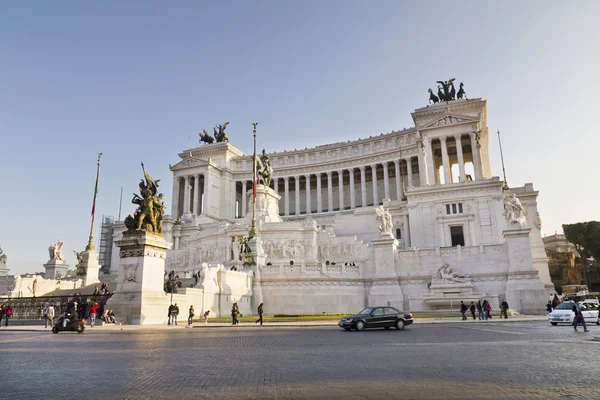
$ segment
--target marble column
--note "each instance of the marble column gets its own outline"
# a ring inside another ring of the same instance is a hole
[[[377,170],[376,165],[371,165],[372,178],[373,192],[373,204],[374,206],[378,206],[379,202],[378,190],[377,177]]]
[[[425,138],[422,142],[422,145],[418,145],[419,148],[417,156],[418,156],[419,174],[420,186],[424,186],[429,185],[427,166],[427,161],[425,145]]]
[[[284,208],[285,216],[289,216],[289,177],[284,177]]]
[[[204,196],[204,200],[202,208],[202,214],[208,214],[209,207],[209,203],[210,191],[209,192],[210,184],[209,179],[210,175],[210,171],[208,169],[204,175],[204,188],[203,192]]]
[[[190,176],[185,176],[184,179],[184,185],[185,183],[184,192],[184,214],[189,214],[190,212],[190,197],[191,191]]]
[[[471,132],[470,135],[473,161],[474,173],[475,175],[474,180],[481,180],[482,178],[481,167],[480,146],[477,142],[477,132]]]
[[[460,182],[464,182],[466,179],[465,169],[464,162],[464,158],[462,148],[462,135],[460,134],[453,135],[456,143],[457,155],[459,170],[459,177]]]
[[[402,194],[401,175],[401,171],[400,164],[401,160],[394,160],[395,171],[396,191],[396,197],[397,201],[402,199]]]
[[[273,178],[273,185],[275,193],[279,194],[278,188],[278,184],[279,178]]]
[[[350,188],[350,205],[351,209],[355,209],[356,207],[355,191],[354,172],[354,168],[350,168],[349,170]]]
[[[440,137],[441,147],[443,166],[444,180],[445,184],[453,183],[451,178],[449,159],[446,142],[447,138],[445,137]]]
[[[342,211],[345,209],[344,202],[344,193],[343,174],[343,170],[338,170],[337,172],[338,176],[338,180],[339,200],[339,210]]]
[[[386,199],[390,199],[389,180],[388,162],[385,162],[381,165],[383,166],[384,178],[384,198]]]
[[[173,185],[171,210],[171,214],[174,218],[178,217],[180,213],[178,207],[179,209],[179,200],[180,182],[180,178],[179,176],[175,176],[174,178],[173,176]]]
[[[333,198],[332,179],[332,172],[330,171],[326,173],[327,175],[328,195],[328,212],[332,212],[333,210]]]
[[[426,169],[427,175],[428,184],[435,184],[436,180],[435,181],[435,176],[434,161],[433,156],[431,139],[427,138],[424,139],[425,145],[425,153],[426,157],[425,159],[427,167]]]
[[[305,192],[306,190],[306,213],[307,215],[311,213],[311,200],[310,181],[310,175],[305,175],[305,183],[306,187]]]
[[[300,187],[299,176],[294,176],[295,184],[295,215],[300,215]]]
[[[316,175],[317,191],[317,212],[320,213],[322,212],[322,197],[321,178],[321,173],[318,173],[314,175]]]
[[[408,215],[403,215],[403,227],[402,234],[403,240],[405,244],[405,249],[407,249],[411,246],[410,244],[408,220]]]
[[[232,205],[232,217],[233,219],[237,218],[236,208],[237,194],[237,181],[233,180],[231,181]]]
[[[195,215],[199,215],[198,208],[199,188],[200,174],[195,174],[194,177],[193,198],[192,210],[190,211]]]
[[[412,157],[409,157],[405,159],[407,166],[407,184],[409,188],[413,186],[413,179],[412,162]]]
[[[360,169],[361,181],[361,207],[366,207],[367,203],[366,186],[365,166],[360,166],[359,169]]]
[[[241,216],[242,218],[246,216],[247,212],[247,181],[243,180],[245,181],[242,181],[242,190],[241,211],[242,215]]]

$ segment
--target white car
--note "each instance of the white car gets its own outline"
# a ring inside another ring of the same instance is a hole
[[[575,315],[572,309],[575,304],[573,301],[569,301],[559,304],[548,316],[548,320],[552,325],[556,325],[560,323],[572,324],[574,319]],[[590,302],[580,303],[579,307],[586,323],[593,323],[600,324],[598,305]]]

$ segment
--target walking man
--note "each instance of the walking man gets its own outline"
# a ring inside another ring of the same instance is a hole
[[[504,319],[508,319],[508,315],[507,315],[509,308],[509,306],[506,300],[507,299],[504,299],[501,304],[501,319],[503,314],[504,315]]]
[[[45,328],[48,327],[48,324],[52,329],[53,325],[53,321],[55,316],[55,310],[52,304],[53,303],[50,303],[46,310],[46,315]]]
[[[476,319],[475,314],[476,307],[475,306],[473,301],[472,300],[470,307],[470,311],[472,315],[473,320],[475,320]]]
[[[207,310],[204,314],[203,316],[205,320],[205,323],[209,322],[208,321],[209,316],[210,312],[210,310]]]
[[[586,325],[585,320],[578,305],[574,304],[572,308],[572,312],[573,311],[575,315],[573,323],[574,327],[574,330],[577,331],[577,327],[580,323],[584,328],[584,332],[588,332],[587,326]]]
[[[479,300],[476,306],[478,313],[478,318],[479,320],[483,320],[484,318],[483,308],[482,307],[481,300]]]
[[[195,314],[194,313],[194,309],[193,305],[190,305],[189,312],[188,321],[188,325],[192,325],[193,318]]]
[[[261,322],[260,323],[261,326],[263,323],[263,303],[262,303],[258,306],[258,310],[259,318],[255,323]]]
[[[465,305],[463,301],[461,301],[461,308],[462,320],[467,320],[466,313],[466,312],[468,309],[466,305]]]
[[[177,317],[178,317],[179,312],[179,308],[177,305],[177,303],[175,303],[173,307],[171,315],[172,315],[172,322],[174,325],[178,325]]]
[[[171,325],[172,323],[172,318],[173,306],[174,308],[173,304],[171,304],[168,309],[168,325]]]

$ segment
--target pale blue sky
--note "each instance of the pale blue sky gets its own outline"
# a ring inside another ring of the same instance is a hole
[[[228,120],[230,142],[244,152],[251,152],[251,122],[259,121],[259,146],[275,151],[349,140],[412,126],[410,112],[427,104],[429,87],[435,87],[435,81],[452,77],[464,82],[467,96],[488,99],[488,122],[491,134],[501,129],[509,184],[518,186],[531,181],[540,192],[539,205],[546,235],[561,230],[561,224],[599,218],[596,152],[600,145],[597,125],[600,61],[597,22],[600,12],[599,1],[408,2],[394,1],[202,1],[52,2],[3,2],[0,12],[0,245],[7,254],[11,273],[40,271],[48,256],[47,247],[59,238],[65,241],[64,253],[73,266],[72,249],[82,250],[87,242],[97,153],[103,152],[97,214],[117,215],[120,187],[124,188],[124,215],[134,210],[128,202],[141,176],[140,161],[164,184],[160,187],[170,201],[172,179],[167,165],[178,162],[177,152],[197,145],[198,132]],[[501,176],[500,159],[495,134],[490,142],[493,174]]]

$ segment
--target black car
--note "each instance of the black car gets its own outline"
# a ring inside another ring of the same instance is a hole
[[[413,319],[412,314],[400,311],[395,308],[387,306],[382,306],[380,307],[367,307],[355,315],[341,318],[338,325],[348,331],[354,329],[361,331],[368,328],[383,328],[387,329],[394,327],[399,330],[403,330],[405,326],[413,323]]]

